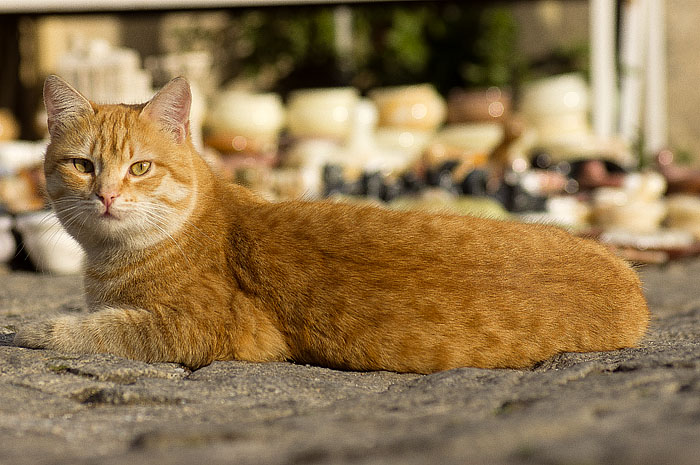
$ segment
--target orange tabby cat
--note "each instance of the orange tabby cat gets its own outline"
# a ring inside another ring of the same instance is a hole
[[[635,345],[646,331],[649,315],[636,272],[601,246],[552,227],[446,215],[401,212],[331,203],[294,201],[270,204],[243,188],[223,182],[197,153],[190,142],[188,120],[191,93],[185,79],[174,79],[144,106],[92,104],[57,76],[47,78],[44,91],[51,139],[45,162],[48,196],[61,222],[86,250],[85,283],[90,315],[62,316],[21,329],[14,339],[17,345],[68,352],[109,353],[150,362],[167,361],[198,368],[215,360],[292,361],[353,370],[386,370],[427,373],[462,366],[485,367],[526,367],[561,352],[611,350]]]

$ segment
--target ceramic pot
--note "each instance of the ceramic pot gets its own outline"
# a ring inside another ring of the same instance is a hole
[[[555,76],[536,81],[524,86],[521,103],[521,111],[526,121],[537,129],[543,142],[547,143],[551,140],[557,140],[564,136],[576,135],[589,133],[588,115],[589,101],[589,95],[587,83],[580,75],[572,73]]]
[[[21,235],[23,244],[27,251],[33,264],[41,271],[56,274],[71,274],[80,272],[84,254],[83,250],[73,238],[63,228],[55,215],[51,212],[42,211],[22,215],[16,218],[16,226]]]
[[[433,131],[444,122],[446,114],[446,103],[431,84],[419,84],[417,85],[379,88],[372,91],[369,96],[378,108],[379,114],[378,126],[383,127],[392,127],[424,131]]]
[[[313,89],[300,89],[292,92],[289,97],[288,108],[288,128],[291,135],[298,138],[327,138],[346,141],[351,131],[355,107],[359,100],[359,95],[356,89],[347,87],[341,88]]]
[[[9,110],[0,107],[0,141],[8,141],[18,139],[20,131],[19,129],[19,125],[17,121]]]
[[[448,123],[458,123],[485,122],[503,119],[509,117],[511,110],[511,97],[510,93],[497,87],[491,87],[487,89],[471,90],[455,90],[450,93],[447,104],[447,119]]]
[[[692,233],[696,240],[700,240],[700,199],[696,195],[680,194],[669,196],[667,203],[668,211],[666,222],[669,227],[683,230]]]
[[[15,253],[16,249],[16,242],[11,230],[12,224],[12,220],[10,216],[0,216],[0,263],[5,263],[11,260]]]
[[[284,110],[280,96],[272,93],[260,94],[238,91],[223,92],[218,96],[207,117],[207,127],[212,134],[223,134],[236,135],[248,138],[276,139],[284,122]]]
[[[656,231],[666,215],[667,210],[666,205],[662,200],[646,201],[637,199],[627,191],[617,188],[604,188],[597,189],[594,193],[592,215],[594,223],[604,228],[622,229],[633,232],[644,233]]]

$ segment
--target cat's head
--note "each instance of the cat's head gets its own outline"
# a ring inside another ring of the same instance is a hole
[[[197,194],[196,153],[189,138],[189,113],[191,98],[189,86],[185,79],[177,78],[170,82],[147,103],[140,105],[102,105],[91,102],[59,77],[51,76],[45,80],[44,97],[51,141],[47,149],[44,166],[49,200],[65,228],[86,247],[113,244],[130,248],[146,247],[172,237],[192,212]]]

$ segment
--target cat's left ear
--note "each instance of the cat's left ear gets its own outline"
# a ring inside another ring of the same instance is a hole
[[[164,86],[146,105],[141,112],[140,117],[148,119],[156,123],[166,132],[172,134],[177,143],[181,143],[186,139],[189,134],[189,116],[191,104],[191,93],[189,85],[186,79],[182,77],[177,77]]]

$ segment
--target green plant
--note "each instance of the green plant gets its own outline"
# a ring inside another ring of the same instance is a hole
[[[512,84],[512,74],[514,69],[515,57],[516,26],[514,18],[508,9],[501,7],[484,10],[479,19],[479,33],[474,43],[474,58],[461,66],[461,74],[467,84],[476,87],[498,86],[502,87]]]
[[[221,33],[221,39],[217,40],[218,63],[222,66],[224,79],[246,80],[256,87],[284,92],[299,87],[353,85],[363,90],[372,87],[430,81],[444,93],[457,86],[502,86],[510,84],[518,65],[515,50],[516,23],[511,12],[507,7],[476,7],[457,2],[367,5],[351,6],[353,38],[350,51],[336,50],[335,31],[337,7],[301,7],[246,10],[232,14],[231,20]]]

